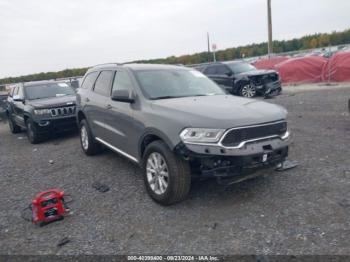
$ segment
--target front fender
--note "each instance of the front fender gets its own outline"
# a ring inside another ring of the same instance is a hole
[[[234,93],[238,93],[240,88],[244,85],[247,84],[251,83],[250,82],[250,79],[249,78],[245,76],[246,77],[238,78],[240,79],[235,79],[233,90]]]
[[[162,141],[166,143],[170,149],[171,150],[172,150],[176,147],[175,146],[172,142],[167,136],[166,134],[158,129],[154,128],[146,128],[144,132],[140,138],[138,144],[139,157],[141,160],[142,156],[142,143],[147,136],[149,135],[153,135],[159,137]]]

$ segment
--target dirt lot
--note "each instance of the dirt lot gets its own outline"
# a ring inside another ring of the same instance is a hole
[[[288,87],[283,95],[270,101],[284,106],[290,111],[289,120],[293,135],[289,158],[300,162],[299,168],[282,173],[270,172],[269,176],[258,178],[225,188],[210,180],[194,183],[188,201],[169,207],[163,207],[156,204],[147,196],[140,171],[135,165],[109,151],[95,157],[87,157],[82,153],[77,134],[64,135],[35,146],[29,144],[24,133],[12,135],[5,123],[0,123],[0,207],[0,254],[185,254],[350,254],[350,144],[350,117],[347,111],[347,100],[350,96],[350,88],[331,87],[323,88],[302,88]],[[52,187],[59,187],[72,195],[75,201],[70,205],[74,213],[62,221],[53,223],[41,228],[34,226],[20,217],[20,212],[36,193]],[[92,188],[92,184],[97,181],[109,185],[110,192],[101,193]],[[56,245],[65,236],[72,241],[60,248]]]

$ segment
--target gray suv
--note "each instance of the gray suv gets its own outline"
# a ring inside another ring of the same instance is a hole
[[[90,68],[84,77],[82,85],[77,92],[77,120],[79,124],[82,149],[88,155],[93,155],[101,151],[102,146],[107,147],[142,166],[146,188],[149,194],[156,202],[166,205],[172,204],[185,199],[190,189],[192,178],[216,177],[220,181],[239,181],[252,177],[256,171],[265,168],[274,167],[285,160],[288,154],[288,144],[289,134],[286,121],[287,111],[279,106],[260,101],[227,95],[219,86],[200,72],[196,70],[183,67],[163,65],[123,64],[106,64]]]

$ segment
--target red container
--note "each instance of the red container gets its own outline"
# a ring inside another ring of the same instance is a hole
[[[65,214],[69,211],[65,206],[64,201],[64,192],[58,189],[52,189],[40,193],[36,195],[35,199],[33,199],[32,204],[32,220],[34,224],[38,224],[43,225],[53,221],[63,219]]]

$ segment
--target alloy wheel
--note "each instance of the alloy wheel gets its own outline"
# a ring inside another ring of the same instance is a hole
[[[82,126],[81,129],[81,138],[82,146],[84,150],[88,150],[89,144],[87,131],[85,126]]]
[[[243,87],[241,93],[243,97],[251,98],[255,96],[256,95],[256,91],[255,87],[254,87],[251,85],[246,85],[244,86]]]
[[[168,167],[164,158],[161,154],[157,152],[153,152],[148,156],[146,168],[147,176],[147,180],[149,184],[150,187],[154,193],[160,195],[165,193],[168,187],[169,181],[169,172]]]

